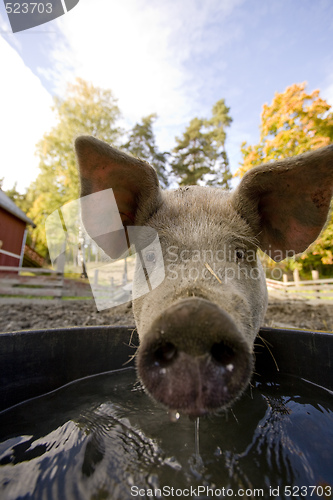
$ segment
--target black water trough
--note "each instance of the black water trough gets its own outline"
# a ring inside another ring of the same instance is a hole
[[[82,377],[118,369],[134,363],[131,359],[139,342],[133,327],[101,326],[97,327],[81,327],[33,331],[24,331],[0,334],[0,411],[25,400],[41,395]],[[262,328],[256,342],[256,372],[267,377],[277,374],[277,365],[280,373],[296,376],[333,391],[333,334],[328,333],[297,330]]]
[[[193,421],[175,412],[168,416],[166,410],[147,396],[136,382],[135,370],[122,368],[132,365],[138,339],[132,327],[110,327],[105,326],[37,331],[24,331],[0,335],[0,498],[6,500],[85,500],[98,499],[122,500],[138,496],[142,498],[167,498],[174,487],[177,497],[187,498],[193,487],[193,498],[204,499],[215,497],[277,498],[287,500],[292,496],[318,499],[333,498],[333,334],[317,332],[263,328],[255,342],[256,366],[251,385],[229,411]]]

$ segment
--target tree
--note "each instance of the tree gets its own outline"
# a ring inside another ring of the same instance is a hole
[[[31,204],[27,198],[27,193],[23,194],[17,191],[17,182],[15,182],[14,186],[10,189],[5,191],[5,193],[16,205],[18,207],[24,212],[27,213],[30,208],[31,208]]]
[[[231,178],[225,146],[226,135],[225,128],[230,125],[232,120],[228,113],[231,110],[225,105],[225,101],[222,99],[215,104],[212,110],[212,116],[208,119],[193,118],[183,134],[182,138],[176,138],[177,145],[173,150],[173,158],[171,163],[172,171],[180,180],[180,185],[185,185],[198,184],[200,181],[208,185],[215,185],[229,188],[229,181]]]
[[[204,125],[204,120],[197,118],[193,118],[186,129],[181,139],[176,138],[177,146],[173,149],[174,156],[171,165],[173,173],[180,178],[179,185],[193,185],[198,184],[198,181],[203,180],[204,175],[211,173],[213,150],[210,139],[206,133],[202,130]]]
[[[313,149],[319,148],[329,144],[333,141],[333,116],[330,105],[319,96],[319,90],[315,90],[310,94],[306,92],[306,83],[292,85],[286,89],[284,93],[276,93],[271,105],[264,104],[261,115],[260,136],[260,141],[258,145],[253,146],[243,143],[241,147],[243,162],[236,174],[241,176],[252,167],[271,160],[276,160],[297,155]]]
[[[153,130],[153,122],[157,119],[157,115],[154,113],[142,118],[142,123],[137,123],[130,132],[128,140],[121,148],[127,152],[150,163],[156,170],[161,185],[165,188],[168,184],[166,166],[168,153],[159,152],[156,143],[155,136]]]
[[[212,116],[206,123],[206,127],[210,130],[211,138],[215,152],[215,163],[214,167],[215,173],[213,179],[207,182],[207,184],[220,186],[229,189],[230,187],[230,181],[232,177],[229,167],[229,163],[225,147],[226,137],[226,133],[225,129],[231,125],[232,119],[229,114],[230,108],[226,106],[224,99],[221,99],[212,107]]]
[[[46,254],[46,243],[44,227],[45,217],[65,203],[79,197],[79,182],[73,143],[76,136],[82,134],[89,134],[107,142],[117,144],[122,132],[117,123],[120,113],[116,100],[111,91],[95,87],[83,80],[78,78],[74,84],[68,85],[67,92],[64,98],[55,97],[54,102],[54,108],[57,118],[57,125],[43,137],[37,146],[37,153],[40,159],[40,173],[37,178],[28,189],[28,195],[33,193],[33,202],[28,214],[38,226],[35,231],[38,242],[38,250]]]
[[[329,222],[327,226],[315,243],[311,246],[310,250],[300,257],[299,261],[302,263],[302,269],[305,270],[320,269],[321,273],[330,275],[332,274],[333,254],[333,213],[331,209],[331,215]]]
[[[328,145],[333,141],[333,114],[330,106],[319,94],[319,89],[310,93],[306,93],[306,83],[292,85],[286,89],[284,93],[276,93],[271,105],[264,104],[261,115],[260,136],[260,143],[254,146],[242,144],[241,150],[243,157],[243,162],[236,175],[242,176],[246,171],[255,166],[269,161],[276,160],[293,156]],[[331,215],[328,225],[320,237],[310,249],[296,261],[304,272],[320,267],[323,273],[328,271],[324,266],[333,264],[333,219]]]

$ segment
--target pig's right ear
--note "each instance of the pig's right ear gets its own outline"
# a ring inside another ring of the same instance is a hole
[[[261,249],[277,262],[294,253],[303,252],[319,235],[327,219],[333,190],[333,145],[330,146],[305,154],[256,167],[247,172],[233,195],[232,202],[235,208],[251,227]]]
[[[100,202],[95,202],[102,196],[88,196],[112,188],[117,207],[119,224],[117,229],[131,225],[144,225],[149,216],[157,209],[161,202],[161,193],[156,172],[148,163],[128,155],[91,136],[79,136],[75,142],[75,148],[78,161],[81,185],[81,198],[85,197],[85,204],[81,203],[83,224],[88,233],[106,253],[116,259],[127,248],[125,230],[113,231],[104,231],[105,234],[96,235],[96,228],[100,225],[110,228],[110,223],[104,224],[103,217],[103,209]],[[103,233],[103,229],[98,232]]]

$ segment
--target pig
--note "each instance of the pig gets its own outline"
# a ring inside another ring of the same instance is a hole
[[[264,271],[258,253],[258,248],[277,261],[304,251],[318,237],[328,217],[333,187],[333,145],[298,156],[258,166],[246,173],[234,192],[215,187],[187,186],[172,190],[161,190],[154,168],[147,163],[122,152],[93,137],[81,136],[74,141],[80,173],[82,197],[107,189],[112,188],[124,228],[142,226],[153,228],[158,233],[164,261],[165,277],[159,286],[133,300],[133,309],[139,340],[136,365],[139,378],[148,393],[172,412],[179,412],[195,417],[230,407],[242,394],[250,381],[254,365],[254,341],[265,316],[268,298]],[[152,273],[157,263],[155,253],[150,245],[146,259]],[[110,255],[117,242],[117,232],[105,236],[114,240],[103,244]],[[142,285],[134,278],[134,291]]]

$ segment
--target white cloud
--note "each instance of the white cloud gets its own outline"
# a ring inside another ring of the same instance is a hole
[[[22,191],[38,176],[38,160],[35,154],[35,146],[52,124],[54,119],[50,107],[52,103],[51,97],[42,85],[40,81],[24,63],[16,51],[0,35],[0,64],[1,70],[0,93],[0,107],[1,111],[0,128],[1,145],[0,150],[0,177],[5,177],[4,189],[10,189],[16,181],[18,190]]]
[[[88,11],[84,8],[79,9],[71,15],[67,15],[62,26],[75,61],[75,71],[79,75],[95,84],[111,88],[119,99],[119,104],[125,116],[131,120],[136,120],[145,113],[156,112],[177,124],[186,96],[180,88],[185,82],[179,59],[175,60],[170,53],[167,43],[172,30],[160,19],[161,11],[148,8],[141,11],[138,3],[130,0],[126,2],[116,2],[100,1],[97,7],[95,2],[91,22],[87,22]],[[54,54],[55,58],[61,63],[63,59],[63,51]]]
[[[46,53],[35,55],[32,49],[28,55],[28,38],[15,38],[17,44],[22,41],[21,52],[35,69],[39,64],[38,73],[42,81],[48,80],[50,88],[62,96],[68,82],[79,76],[98,86],[111,89],[117,98],[128,128],[145,115],[156,111],[160,119],[154,124],[158,145],[163,151],[174,146],[174,137],[183,132],[190,119],[196,116],[208,116],[212,106],[217,99],[225,97],[234,120],[228,132],[227,149],[233,173],[237,169],[240,158],[240,144],[244,139],[253,144],[257,141],[260,112],[258,95],[271,96],[289,70],[277,51],[276,70],[263,79],[252,59],[258,58],[253,41],[262,40],[260,26],[268,19],[267,29],[278,31],[280,20],[276,26],[270,11],[259,6],[252,8],[243,0],[206,0],[202,2],[190,0],[127,0],[122,2],[115,0],[83,0],[67,14],[52,22],[54,33],[36,35]],[[32,153],[36,142],[42,135],[51,121],[50,98],[41,84],[12,49],[1,40],[1,61],[6,70],[0,82],[1,123],[0,127],[6,152],[0,151],[0,177],[7,178],[17,165],[29,165],[25,171],[36,168],[37,162]],[[333,105],[333,79],[326,78],[326,89],[321,94]],[[20,121],[11,111],[20,108]],[[302,78],[295,77],[295,81],[307,79],[302,67]],[[232,59],[241,51],[244,57]],[[4,25],[4,19],[0,19],[0,30]],[[288,64],[294,68],[294,61],[290,60]],[[18,180],[24,173],[15,174]],[[270,47],[264,46],[263,55]],[[17,161],[20,154],[25,160]],[[20,45],[15,46],[20,53]]]
[[[195,79],[191,70],[191,59],[199,54],[209,57],[209,51],[221,47],[227,38],[235,35],[222,31],[215,35],[206,28],[218,16],[225,18],[244,0],[211,0],[199,3],[188,0],[181,2],[174,0],[163,2],[140,0],[127,0],[123,2],[104,0],[85,1],[78,4],[71,12],[57,20],[58,26],[66,41],[67,48],[62,43],[54,48],[51,54],[53,72],[48,75],[56,84],[58,92],[63,93],[65,81],[79,76],[99,86],[112,89],[127,122],[131,125],[145,115],[156,112],[160,118],[156,124],[157,139],[161,149],[172,147],[175,134],[179,133],[193,116],[203,113],[201,87],[205,76],[201,75],[200,82]]]
[[[47,79],[56,93],[62,96],[68,82],[79,76],[99,86],[112,89],[122,111],[128,128],[145,115],[156,111],[159,117],[155,127],[159,149],[166,150],[173,146],[175,135],[180,135],[192,117],[207,113],[202,104],[202,82],[193,77],[192,58],[201,55],[208,56],[213,45],[215,50],[222,47],[229,35],[221,31],[217,36],[206,27],[217,16],[227,17],[242,0],[208,0],[202,3],[172,0],[161,3],[153,0],[128,0],[124,2],[105,0],[87,0],[79,3],[72,11],[53,22],[55,31],[50,34],[37,34],[46,51],[51,44],[52,50],[47,53],[48,65],[38,66],[38,73],[43,80]],[[19,37],[6,32],[0,40],[0,63],[3,69],[0,85],[0,104],[1,110],[0,131],[2,139],[2,147],[0,153],[0,177],[5,177],[4,189],[10,188],[17,181],[19,190],[23,190],[38,175],[38,160],[34,154],[36,144],[53,123],[54,117],[50,109],[52,102],[51,97],[39,80],[24,63],[20,56],[21,46]],[[8,23],[1,19],[1,28],[8,30]],[[6,36],[12,36],[11,47],[6,41]],[[209,79],[202,75],[203,80]]]
[[[11,27],[6,13],[4,9],[3,10],[1,5],[0,7],[0,33],[4,34],[10,37],[10,40],[13,46],[19,51],[21,50],[22,46],[18,38],[12,34]]]

